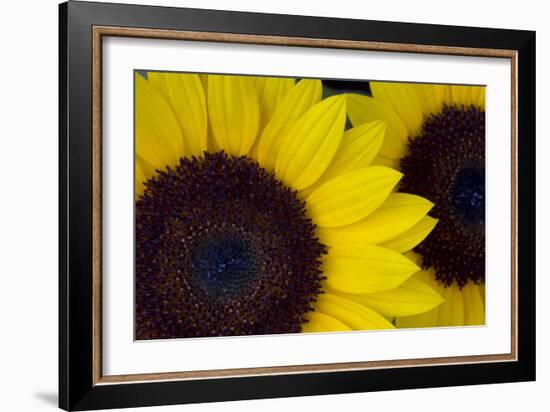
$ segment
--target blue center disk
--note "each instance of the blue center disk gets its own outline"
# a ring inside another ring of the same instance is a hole
[[[205,239],[198,245],[192,258],[192,267],[199,280],[208,291],[216,296],[225,296],[237,294],[247,286],[255,274],[255,262],[253,250],[249,242],[242,239],[235,235],[222,235]]]
[[[462,218],[464,222],[472,224],[483,224],[485,221],[485,168],[472,166],[463,169],[459,172],[455,179],[454,185],[452,189],[452,205],[456,214]]]

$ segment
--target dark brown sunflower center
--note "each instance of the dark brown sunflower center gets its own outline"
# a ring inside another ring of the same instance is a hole
[[[420,136],[409,140],[408,153],[401,161],[401,168],[404,174],[400,189],[404,192],[417,194],[433,201],[435,205],[431,214],[440,220],[438,224],[430,235],[415,250],[422,254],[424,267],[435,267],[436,277],[442,284],[449,285],[455,282],[461,287],[470,281],[481,284],[485,279],[485,112],[473,107],[468,108],[453,106],[443,108],[442,112],[431,116],[424,124]]]
[[[327,249],[315,238],[315,226],[306,215],[305,204],[298,199],[295,192],[286,187],[253,161],[245,157],[231,157],[222,152],[191,159],[181,159],[177,167],[161,171],[146,183],[146,190],[136,203],[136,337],[142,339],[269,334],[300,332],[304,317],[320,292],[322,277],[320,259]]]

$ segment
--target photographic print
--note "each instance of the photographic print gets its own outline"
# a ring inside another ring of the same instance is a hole
[[[134,71],[135,173],[135,339],[140,340],[437,327],[485,325],[485,86],[335,80],[148,71]]]

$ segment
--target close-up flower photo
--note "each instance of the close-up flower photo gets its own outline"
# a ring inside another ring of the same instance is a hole
[[[421,327],[481,325],[485,323],[485,167],[485,92],[484,87],[370,82],[351,82],[343,93],[319,79],[286,78],[135,71],[135,335],[137,340],[318,332],[334,332]]]

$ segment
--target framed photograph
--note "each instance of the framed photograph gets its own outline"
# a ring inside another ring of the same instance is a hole
[[[535,32],[523,31],[69,1],[60,5],[60,331],[59,404],[64,410],[82,410],[535,380]]]

